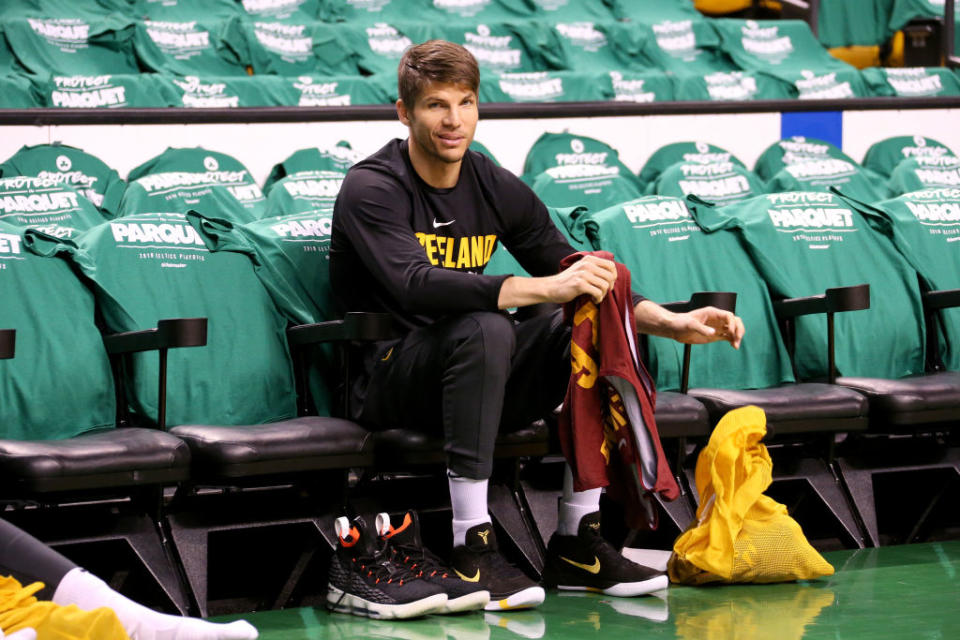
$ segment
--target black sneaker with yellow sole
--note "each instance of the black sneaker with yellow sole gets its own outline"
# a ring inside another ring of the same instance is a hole
[[[490,600],[490,594],[480,583],[464,581],[450,568],[444,565],[440,559],[423,545],[420,530],[420,523],[416,511],[407,511],[399,527],[389,526],[389,531],[381,536],[389,543],[394,562],[407,568],[421,579],[438,587],[447,595],[447,601],[443,608],[433,613],[444,614],[483,609]],[[390,518],[386,513],[379,517]]]
[[[515,566],[507,561],[499,552],[492,523],[473,526],[467,531],[464,545],[455,547],[452,554],[451,565],[457,575],[463,580],[477,584],[490,592],[490,600],[484,608],[493,611],[536,607],[545,600],[545,591]]]
[[[544,577],[544,585],[564,590],[573,590],[599,592],[611,596],[639,596],[667,588],[670,580],[663,572],[640,565],[626,558],[600,535],[600,511],[582,516],[577,535],[560,535],[556,533],[549,540]]]

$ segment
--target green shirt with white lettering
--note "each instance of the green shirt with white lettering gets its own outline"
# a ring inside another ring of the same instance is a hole
[[[647,160],[638,177],[643,185],[648,185],[654,182],[661,173],[671,166],[679,162],[704,164],[718,162],[730,162],[741,167],[745,167],[744,163],[729,151],[725,149],[707,142],[699,141],[671,143],[658,148]]]
[[[89,431],[113,427],[115,420],[115,396],[110,366],[96,322],[94,298],[65,262],[36,255],[26,246],[23,229],[0,220],[0,287],[5,303],[0,306],[0,327],[16,330],[17,353],[14,359],[0,361],[0,438],[20,440],[53,440],[69,438]]]
[[[0,165],[0,176],[7,177],[21,175],[53,180],[61,184],[65,184],[75,189],[91,202],[108,218],[116,215],[126,186],[119,174],[100,159],[78,148],[57,143],[48,145],[24,146],[15,154]]]
[[[942,143],[934,139],[917,135],[915,136],[897,136],[878,141],[869,147],[864,156],[862,165],[880,175],[888,177],[899,163],[905,160],[916,157],[938,157],[948,155],[956,155],[952,150]]]
[[[364,156],[358,152],[353,150],[349,142],[340,140],[336,145],[323,148],[312,147],[298,150],[272,168],[264,184],[263,191],[269,194],[276,182],[283,178],[296,173],[310,171],[333,171],[345,173],[352,165],[362,160]]]
[[[603,165],[573,165],[548,168],[533,181],[532,189],[545,204],[552,207],[586,207],[592,211],[598,211],[622,202],[639,197],[643,194],[632,175],[620,173],[620,167]]]
[[[169,82],[178,96],[177,105],[189,108],[233,108],[244,107],[295,106],[299,98],[299,93],[289,79],[270,75],[248,76],[198,76],[172,77],[165,74],[154,74],[161,76],[165,82]]]
[[[285,177],[273,184],[267,198],[265,218],[271,218],[284,215],[310,213],[332,209],[346,173],[335,171],[302,171]]]
[[[772,306],[764,284],[741,247],[738,238],[729,232],[705,234],[691,217],[684,201],[678,198],[647,196],[587,215],[584,225],[594,248],[609,251],[630,269],[632,285],[650,299],[665,302],[687,300],[695,291],[729,291],[738,293],[736,313],[744,320],[750,336],[737,351],[723,342],[694,347],[691,360],[690,386],[743,389],[769,387],[793,380],[789,359],[777,332]],[[679,390],[683,358],[683,345],[668,339],[650,337],[650,365],[659,390]]]
[[[210,208],[210,214],[246,222],[262,217],[266,204],[264,195],[245,166],[230,155],[198,148],[169,148],[161,154],[132,169],[128,176],[129,183],[121,208],[121,216],[156,211],[172,211],[184,213],[193,207],[205,212]],[[200,201],[206,201],[207,205],[201,208]]]
[[[860,71],[872,95],[879,96],[921,97],[944,96],[955,96],[960,95],[960,81],[948,68],[870,68]]]
[[[803,136],[793,136],[775,142],[765,149],[758,158],[754,167],[754,171],[762,180],[769,180],[784,167],[813,160],[839,159],[857,165],[855,161],[836,146],[829,142]]]
[[[899,378],[924,372],[925,333],[917,274],[888,239],[874,233],[862,215],[839,196],[828,192],[786,192],[762,195],[738,204],[720,208],[701,203],[691,205],[691,212],[705,230],[734,229],[740,234],[755,264],[775,296],[785,298],[821,295],[829,288],[870,284],[870,309],[835,314],[836,365],[839,375],[890,378]],[[796,324],[797,367],[801,379],[825,378],[828,374],[826,321],[822,314],[799,317]]]
[[[135,331],[155,327],[158,319],[201,317],[209,318],[208,342],[204,347],[171,349],[168,355],[166,412],[168,425],[189,424],[248,425],[293,418],[296,413],[293,374],[285,337],[288,319],[279,312],[259,281],[248,258],[229,253],[211,253],[182,213],[145,213],[111,221],[82,234],[70,259],[93,283],[105,324],[111,331]],[[131,407],[135,413],[151,421],[157,418],[157,353],[136,354],[128,371]],[[116,302],[105,305],[104,295]]]
[[[960,188],[955,187],[917,191],[870,206],[856,201],[850,203],[867,217],[873,228],[891,238],[897,248],[918,272],[929,290],[948,290],[960,288],[960,200]],[[946,335],[946,340],[938,340],[939,356],[949,370],[960,371],[960,308],[951,308],[940,311],[941,329]]]
[[[915,191],[960,186],[960,158],[951,155],[933,157],[922,156],[904,160],[893,171],[887,184],[889,192],[894,197]]]
[[[131,43],[134,32],[134,24],[127,18],[114,14],[103,18],[43,18],[35,17],[13,18],[6,21],[3,28],[7,42],[20,67],[35,75],[96,75],[108,73],[136,73],[140,71]]]
[[[609,75],[592,72],[574,71],[543,71],[535,72],[492,74],[485,74],[480,83],[479,98],[482,103],[542,102],[610,101],[614,98],[613,86]]]
[[[650,188],[650,193],[662,196],[671,196],[684,198],[688,195],[695,195],[707,201],[723,206],[739,202],[766,192],[764,185],[753,173],[742,166],[729,161],[708,163],[682,162],[673,164],[660,174]]]
[[[542,172],[554,167],[568,167],[582,165],[590,165],[610,168],[615,166],[619,175],[633,177],[633,172],[620,161],[618,151],[604,142],[593,138],[566,133],[552,133],[548,132],[541,135],[530,148],[524,162],[522,179],[531,185]],[[637,180],[637,187],[641,186]]]
[[[763,100],[781,100],[792,99],[797,95],[789,84],[775,77],[757,71],[716,71],[700,74],[677,73],[673,78],[676,100],[705,101],[740,101]]]
[[[316,20],[319,16],[322,0],[234,0],[241,14],[248,19],[258,21],[281,21],[300,22]]]
[[[392,101],[380,85],[368,78],[357,76],[336,76],[303,75],[296,77],[279,78],[280,84],[285,85],[285,95],[282,106],[304,106],[308,107],[325,106],[347,106],[365,104],[387,104]]]
[[[176,88],[168,78],[160,74],[144,73],[138,74],[83,76],[42,76],[33,78],[35,91],[42,101],[42,106],[57,108],[152,108],[174,106],[181,106],[181,100]]]
[[[439,23],[415,32],[418,41],[434,38],[439,38],[460,44],[472,53],[482,71],[496,73],[531,72],[570,69],[570,64],[566,57],[566,51],[558,33],[545,22],[533,21],[515,21],[484,24],[468,23]]]
[[[284,76],[299,76],[315,74],[327,76],[344,75],[360,75],[360,53],[352,50],[350,42],[337,26],[316,22],[305,23],[232,21],[228,37],[245,40],[245,47],[249,52],[251,66],[255,74],[272,74]]]
[[[189,223],[197,230],[211,251],[240,253],[249,259],[260,282],[279,310],[295,324],[313,323],[337,318],[337,312],[329,281],[329,250],[332,210],[324,210],[285,215],[240,225],[192,212],[188,214]],[[332,407],[331,392],[339,383],[340,368],[336,363],[332,345],[322,345],[308,350],[310,392],[319,415],[329,415]]]
[[[138,20],[181,21],[201,20],[213,18],[230,18],[242,15],[242,9],[240,3],[235,0],[205,0],[199,3],[195,0],[129,0],[130,6],[129,13]]]
[[[231,37],[236,19],[205,19],[185,21],[145,21],[137,23],[133,39],[134,47],[139,61],[146,69],[183,76],[246,76],[250,57],[243,38]]]
[[[874,202],[886,197],[886,190],[872,180],[868,173],[857,164],[846,160],[831,158],[826,158],[788,165],[775,174],[766,184],[766,191],[773,193],[788,191],[822,191],[837,187],[844,195],[868,202]]]
[[[63,182],[59,176],[44,178],[21,176],[0,178],[0,220],[10,225],[38,230],[52,236],[63,238],[73,238],[83,231],[101,224],[105,219],[98,209],[78,191]]]
[[[559,36],[566,50],[566,56],[570,68],[585,71],[610,70],[646,70],[656,66],[657,54],[653,31],[636,25],[617,22],[595,22],[579,21],[552,23],[552,27]]]

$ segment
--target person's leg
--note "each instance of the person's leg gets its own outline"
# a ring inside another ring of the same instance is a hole
[[[0,575],[11,576],[23,585],[41,582],[46,586],[40,591],[35,596],[41,600],[50,600],[64,576],[77,567],[77,565],[34,537],[8,522],[0,519]]]
[[[39,581],[44,583],[44,589],[36,594],[39,599],[52,601],[62,606],[75,605],[87,612],[104,606],[113,610],[132,640],[254,640],[258,632],[244,620],[226,624],[215,624],[198,619],[160,614],[132,601],[113,590],[100,579],[89,573],[42,542],[8,522],[0,519],[0,575],[11,575],[24,585]]]

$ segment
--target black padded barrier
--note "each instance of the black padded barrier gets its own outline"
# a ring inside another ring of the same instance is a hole
[[[683,101],[644,103],[612,102],[569,102],[526,104],[502,103],[480,103],[481,119],[511,119],[656,115],[683,115],[782,112],[895,110],[960,108],[960,97],[916,98],[890,97],[875,97],[838,100],[770,100],[718,102],[712,101]],[[267,107],[223,109],[184,108],[68,109],[43,108],[23,109],[0,109],[0,125],[109,125],[134,124],[267,123],[339,121],[390,121],[397,118],[395,107],[391,105],[357,105],[348,107]]]

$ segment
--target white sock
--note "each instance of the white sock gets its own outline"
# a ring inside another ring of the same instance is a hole
[[[448,472],[448,480],[453,516],[453,547],[464,546],[466,533],[471,527],[491,522],[487,507],[488,479],[477,480],[455,475]]]
[[[137,603],[118,593],[97,577],[78,567],[68,572],[57,587],[53,597],[54,602],[61,605],[77,605],[80,609],[90,611],[104,606],[113,610],[132,640],[255,640],[259,634],[251,624],[241,620],[225,624],[210,623],[202,619],[162,614]]]
[[[579,492],[573,491],[573,480],[572,471],[567,463],[564,470],[563,494],[559,503],[557,532],[561,535],[577,535],[580,521],[586,515],[598,511],[602,488],[598,488]]]

